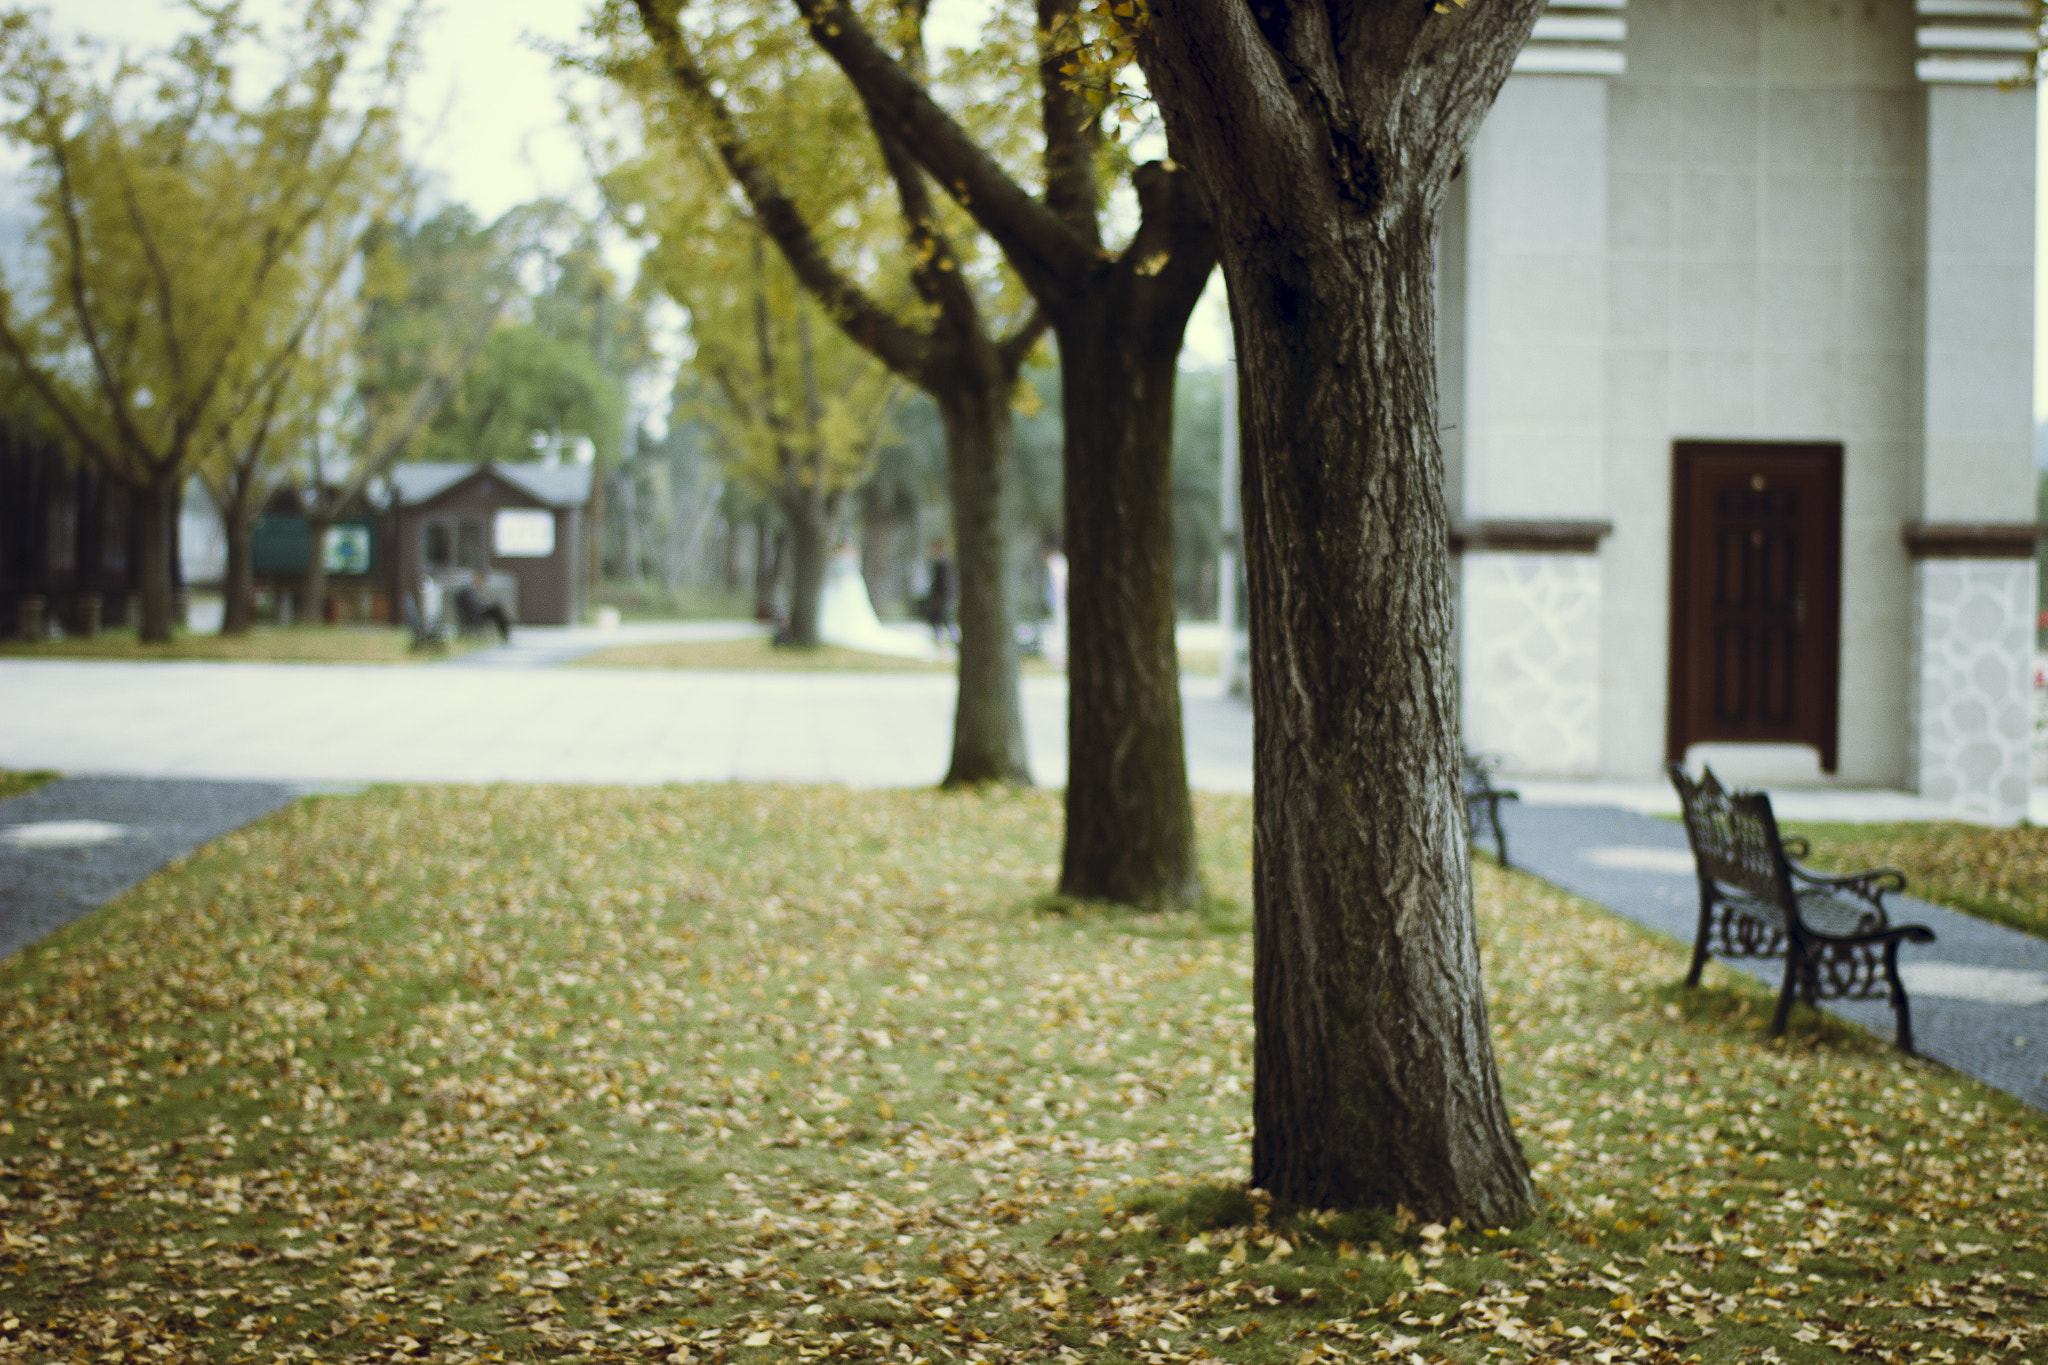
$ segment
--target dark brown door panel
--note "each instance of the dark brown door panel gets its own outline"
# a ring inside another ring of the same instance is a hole
[[[1834,444],[1781,444],[1683,441],[1675,444],[1670,682],[1667,753],[1678,760],[1692,743],[1721,741],[1806,743],[1818,748],[1826,772],[1836,767],[1842,481],[1842,447]]]

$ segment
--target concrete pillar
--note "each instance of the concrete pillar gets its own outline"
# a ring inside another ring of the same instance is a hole
[[[1929,85],[1928,103],[1923,445],[1917,500],[1923,526],[1966,528],[2032,521],[2036,94],[2031,84],[2017,90],[1980,83]],[[1968,535],[1950,535],[1917,557],[1914,574],[1909,770],[1913,788],[1972,817],[2009,823],[2026,815],[2036,572],[2032,558],[1988,557],[1967,551]]]
[[[1445,388],[1462,398],[1462,423],[1448,461],[1458,482],[1449,500],[1465,523],[1481,526],[1604,520],[1608,87],[1605,75],[1521,74],[1509,79],[1467,162],[1462,216],[1462,279],[1447,261],[1444,298],[1464,306],[1445,333],[1463,340],[1464,369]],[[1599,768],[1601,565],[1597,553],[1510,548],[1518,538],[1480,534],[1471,539],[1458,573],[1466,747],[1500,755],[1509,772],[1588,775]]]

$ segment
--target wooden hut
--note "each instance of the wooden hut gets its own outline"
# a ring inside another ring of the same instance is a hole
[[[589,465],[554,463],[491,465],[418,463],[398,466],[391,476],[396,575],[403,591],[414,591],[423,575],[431,574],[450,588],[481,572],[518,623],[565,625],[581,621],[585,606],[585,509],[591,496],[592,470]]]

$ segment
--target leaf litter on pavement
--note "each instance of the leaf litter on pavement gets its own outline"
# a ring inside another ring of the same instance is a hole
[[[1423,1223],[1407,1210],[1346,1214],[1284,1209],[1245,1186],[1250,1116],[1249,802],[1207,797],[1198,808],[1212,902],[1198,915],[1047,908],[1060,828],[1057,796],[727,786],[671,789],[409,788],[306,801],[217,843],[0,970],[0,1358],[30,1360],[1148,1361],[1590,1361],[2025,1360],[2046,1354],[2041,1116],[1865,1035],[1802,1011],[1788,1043],[1766,1044],[1761,989],[1717,968],[1697,994],[1676,989],[1684,952],[1530,879],[1480,866],[1478,890],[1495,1040],[1542,1201],[1537,1220],[1513,1231]]]

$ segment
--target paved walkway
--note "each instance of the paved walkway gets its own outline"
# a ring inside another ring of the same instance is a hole
[[[306,788],[271,784],[85,778],[60,780],[0,803],[0,957],[4,957],[114,898],[171,860],[287,804]]]
[[[924,786],[942,778],[949,757],[955,683],[946,673],[741,672],[541,668],[392,667],[118,662],[0,661],[0,768],[48,768],[79,774],[269,781],[512,781],[622,783],[741,780],[841,782],[857,786]],[[1191,781],[1204,790],[1249,791],[1251,765],[1250,713],[1211,678],[1190,678],[1184,685]],[[1027,739],[1034,777],[1045,786],[1064,784],[1066,683],[1057,676],[1029,676],[1022,683]]]
[[[1934,945],[1905,945],[1900,960],[1911,1002],[1918,1051],[2041,1108],[2048,1109],[2048,942],[1908,897],[1886,898],[1895,922],[1927,924],[1937,935]],[[1614,808],[1521,804],[1502,807],[1513,864],[1674,939],[1669,960],[1672,980],[1683,979],[1699,917],[1692,859],[1682,825]],[[1831,1002],[1826,1008],[1888,1040],[1894,1035],[1891,1010],[1881,1001]],[[1782,960],[1728,962],[1776,988],[1782,981]]]

